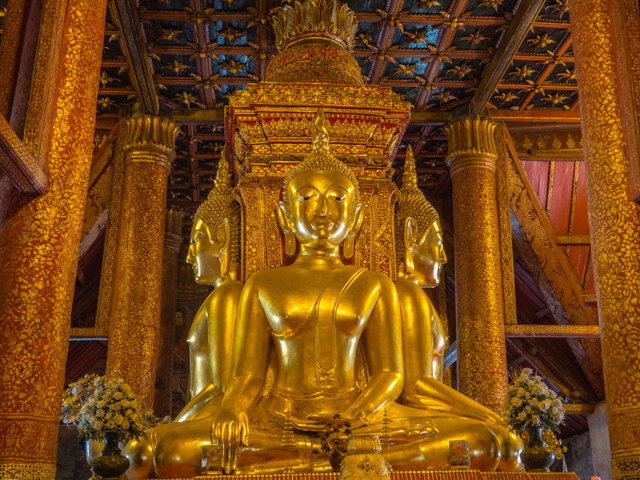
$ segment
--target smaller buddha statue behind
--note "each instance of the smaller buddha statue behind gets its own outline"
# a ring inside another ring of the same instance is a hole
[[[444,328],[437,312],[423,288],[433,288],[439,284],[443,265],[447,262],[438,213],[418,187],[415,160],[412,149],[409,144],[405,161],[402,187],[399,192],[399,202],[396,217],[396,241],[399,265],[396,286],[400,300],[402,316],[403,348],[405,384],[399,400],[403,405],[430,411],[437,411],[479,420],[490,426],[502,444],[501,469],[517,468],[522,445],[518,437],[509,433],[499,415],[442,383],[444,349],[447,341]]]
[[[188,336],[190,359],[190,401],[175,420],[179,422],[192,418],[198,418],[209,415],[217,408],[228,383],[237,308],[242,286],[240,280],[240,207],[233,197],[232,180],[225,147],[222,152],[214,187],[194,215],[187,260],[192,265],[197,283],[214,285],[215,289],[202,304],[193,321]]]

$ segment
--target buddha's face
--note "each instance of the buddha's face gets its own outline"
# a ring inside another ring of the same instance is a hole
[[[203,220],[196,215],[192,228],[189,248],[186,261],[192,265],[196,282],[202,284],[209,284],[213,285],[221,276],[221,256],[225,254],[223,247],[225,242],[223,238],[218,241],[214,240]]]
[[[417,279],[420,286],[427,287],[434,287],[439,284],[442,267],[447,262],[447,258],[444,249],[441,231],[438,222],[434,222],[425,235],[421,243],[415,246],[413,250],[414,270],[414,275]]]
[[[348,177],[343,174],[335,172],[302,172],[295,176],[291,181],[288,187],[288,192],[290,212],[289,226],[302,246],[322,250],[338,248],[345,239],[351,226],[354,209],[354,195],[355,187]]]

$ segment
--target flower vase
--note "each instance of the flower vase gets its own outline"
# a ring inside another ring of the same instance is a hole
[[[93,463],[93,472],[105,480],[118,479],[128,470],[130,464],[129,459],[122,455],[119,446],[119,436],[117,432],[106,432],[104,437],[105,445],[100,457],[96,458]]]
[[[531,426],[526,429],[529,439],[521,456],[521,460],[528,472],[550,472],[549,468],[556,459],[555,453],[544,441],[542,437],[543,427]]]
[[[95,440],[89,439],[85,441],[85,454],[87,463],[91,469],[92,473],[92,476],[90,480],[100,480],[98,476],[93,472],[93,468],[94,462],[100,455],[104,447],[104,440]]]

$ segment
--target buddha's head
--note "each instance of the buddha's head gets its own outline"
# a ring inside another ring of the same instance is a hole
[[[300,243],[302,252],[317,254],[339,253],[339,245],[344,245],[344,254],[348,259],[353,253],[355,238],[362,223],[362,209],[358,201],[358,183],[356,177],[348,167],[330,154],[328,146],[328,126],[323,113],[320,109],[314,122],[313,144],[312,152],[290,172],[283,184],[283,201],[277,203],[277,213],[279,222],[285,234],[285,250],[288,255],[294,255],[296,248],[296,239]]]
[[[233,198],[231,177],[225,148],[223,152],[219,165],[215,185],[204,202],[200,205],[194,217],[187,260],[193,267],[196,282],[202,284],[218,284],[226,278],[236,276],[240,258],[240,206]]]
[[[414,158],[411,146],[408,146],[403,177],[403,185],[400,190],[398,210],[396,222],[398,262],[401,269],[400,273],[415,280],[421,287],[433,287],[439,284],[442,266],[447,262],[438,213],[433,206],[424,196],[417,185],[417,178]]]

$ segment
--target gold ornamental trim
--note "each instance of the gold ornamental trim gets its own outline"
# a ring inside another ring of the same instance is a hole
[[[585,338],[600,338],[600,329],[598,325],[537,325],[519,324],[517,325],[505,325],[505,335],[508,337],[533,337],[540,338],[544,337],[551,338],[566,338],[570,337]]]
[[[47,464],[5,463],[0,463],[0,480],[55,480],[56,466]]]
[[[353,48],[358,25],[355,12],[349,8],[347,4],[333,0],[296,0],[293,4],[284,6],[275,10],[272,16],[277,47],[281,50],[294,39],[302,39],[311,36],[320,36],[327,37],[340,42],[349,50]]]
[[[129,118],[125,121],[126,131],[124,140],[126,159],[127,163],[149,163],[161,165],[169,172],[171,168],[171,164],[175,157],[175,140],[180,126],[173,120],[157,116],[144,115]]]
[[[461,118],[449,124],[445,128],[449,144],[449,150],[446,161],[451,168],[451,174],[465,168],[485,168],[495,171],[499,154],[496,143],[495,134],[497,123],[485,116],[476,115]]]

